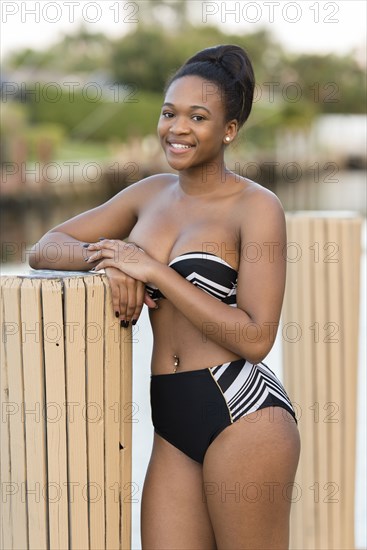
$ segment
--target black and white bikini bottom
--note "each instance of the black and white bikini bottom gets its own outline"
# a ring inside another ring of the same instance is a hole
[[[280,407],[289,412],[297,424],[296,414],[291,402],[282,384],[265,363],[252,364],[245,359],[239,359],[228,363],[198,370],[152,375],[150,388],[152,419],[155,432],[197,462],[203,463],[205,454],[209,446],[223,429],[249,414],[267,407]]]

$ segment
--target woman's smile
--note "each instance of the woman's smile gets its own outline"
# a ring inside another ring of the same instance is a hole
[[[180,142],[182,141],[172,139],[171,141],[167,141],[168,145],[168,151],[169,151],[174,154],[183,154],[188,152],[195,148],[195,145],[189,144],[185,142]]]

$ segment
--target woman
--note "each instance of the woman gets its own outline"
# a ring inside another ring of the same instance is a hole
[[[299,437],[293,408],[282,385],[263,361],[273,345],[280,316],[285,284],[286,265],[283,253],[286,237],[284,213],[279,200],[273,193],[254,182],[238,176],[227,169],[224,162],[224,152],[250,114],[254,88],[254,76],[250,60],[244,50],[235,45],[222,45],[201,51],[188,60],[168,83],[158,126],[158,134],[168,162],[177,174],[161,174],[146,178],[122,191],[109,201],[54,228],[40,240],[39,249],[51,241],[58,243],[65,254],[55,263],[37,260],[35,252],[30,262],[32,267],[59,269],[105,269],[111,285],[115,312],[124,327],[138,319],[144,300],[149,307],[154,339],[152,359],[151,395],[152,417],[155,430],[153,448],[143,491],[142,508],[142,547],[149,549],[284,549],[288,547],[291,491],[299,456]],[[73,258],[69,260],[69,243],[80,243]]]

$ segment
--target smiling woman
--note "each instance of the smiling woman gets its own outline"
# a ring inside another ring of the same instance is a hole
[[[32,267],[58,269],[104,269],[111,285],[115,312],[124,327],[138,320],[144,301],[149,307],[154,342],[151,365],[151,397],[154,443],[144,487],[142,505],[142,548],[153,549],[284,549],[288,547],[290,498],[284,499],[284,493],[293,483],[299,455],[299,435],[293,406],[282,384],[263,361],[274,344],[282,306],[285,284],[286,260],[282,253],[286,243],[284,211],[277,197],[259,184],[235,174],[225,167],[224,153],[251,112],[255,81],[251,63],[245,51],[236,45],[221,45],[201,51],[186,62],[168,83],[158,125],[158,134],[168,162],[178,173],[152,176],[126,188],[109,201],[50,230],[37,245],[30,261]],[[46,262],[41,250],[51,241],[58,244],[62,253],[57,265]],[[248,496],[248,484],[261,488],[255,499]],[[227,498],[236,485],[244,498]],[[246,252],[256,246],[256,261]],[[76,245],[73,259],[69,255],[71,242]],[[270,484],[278,490],[266,490]]]

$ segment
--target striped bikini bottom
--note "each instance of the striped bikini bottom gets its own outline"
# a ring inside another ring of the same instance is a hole
[[[297,424],[296,415],[291,402],[282,384],[265,363],[252,364],[245,359],[240,359],[224,364],[198,370],[152,375],[150,388],[152,419],[155,432],[197,462],[203,463],[205,454],[212,441],[228,426],[249,414],[264,408],[278,406],[289,412]]]

